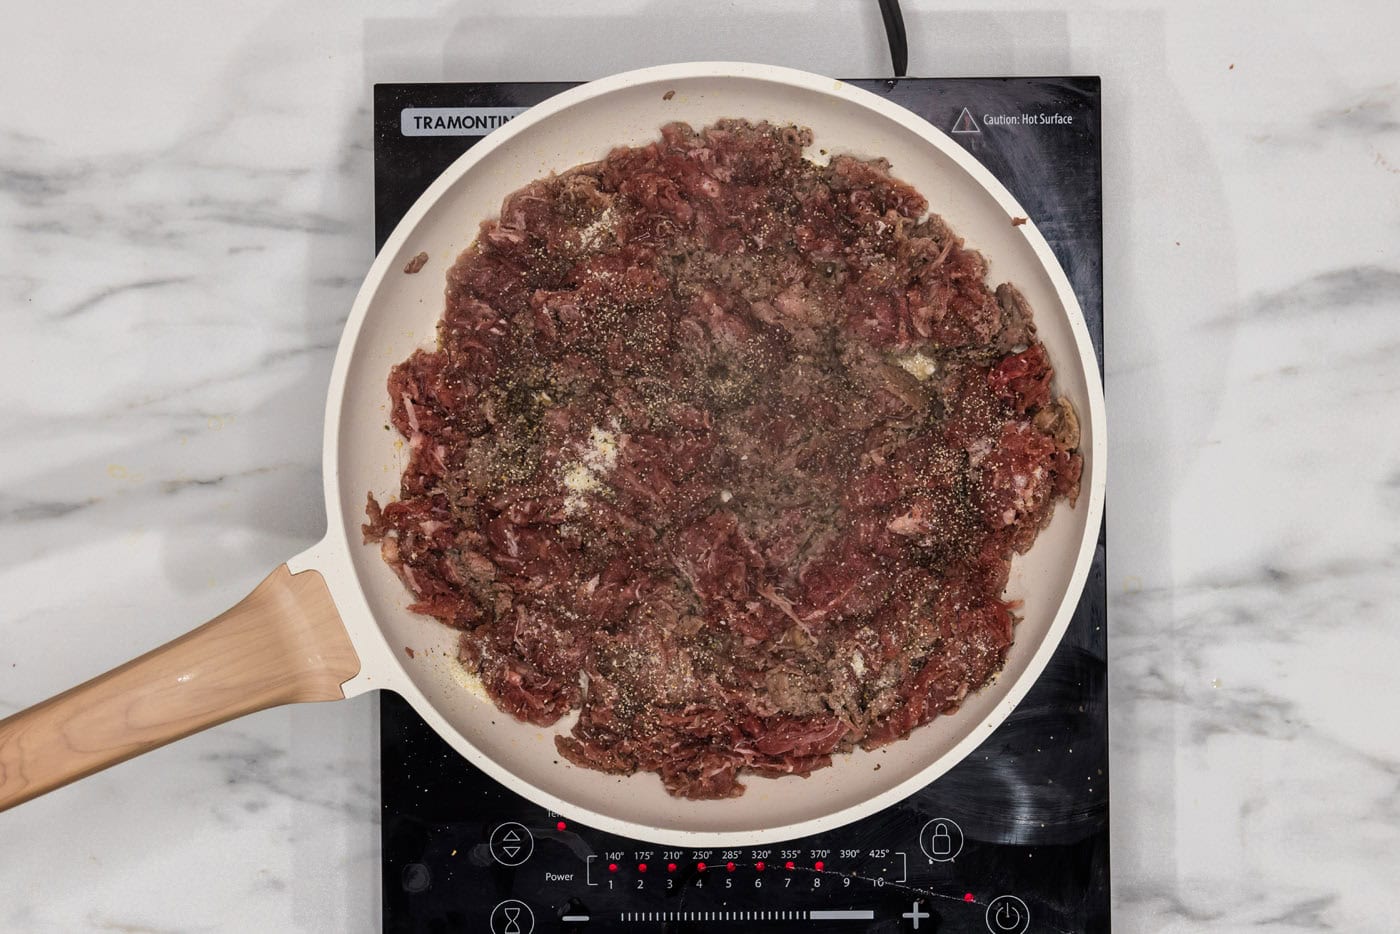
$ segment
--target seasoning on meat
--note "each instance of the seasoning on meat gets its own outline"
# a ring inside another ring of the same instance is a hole
[[[555,743],[573,763],[617,773],[656,771],[672,795],[707,799],[742,794],[741,775],[808,774],[854,746],[878,747],[957,707],[1000,669],[1013,638],[1017,606],[1002,600],[1012,556],[1029,548],[1060,498],[1076,498],[1082,461],[1074,409],[1053,394],[1053,370],[1025,300],[1011,284],[988,288],[985,265],[886,163],[836,155],[824,166],[803,159],[812,134],[803,128],[725,120],[698,132],[681,123],[663,127],[660,140],[535,182],[512,194],[450,270],[437,350],[419,350],[391,371],[392,424],[408,441],[399,499],[382,506],[370,496],[364,531],[414,596],[413,609],[461,630],[460,660],[504,711],[543,726],[579,709],[578,723]]]

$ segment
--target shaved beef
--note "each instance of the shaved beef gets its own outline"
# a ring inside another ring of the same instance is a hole
[[[577,709],[578,723],[556,745],[574,763],[611,772],[655,771],[673,795],[714,799],[743,793],[742,775],[806,775],[852,747],[882,745],[957,707],[999,670],[1014,636],[1017,608],[1002,599],[1012,555],[1029,547],[1060,499],[1076,497],[1081,466],[1076,413],[1052,392],[1054,374],[1025,299],[1011,284],[988,288],[985,263],[883,162],[836,156],[824,167],[803,159],[808,130],[727,120],[700,131],[673,123],[656,140],[515,191],[450,269],[437,349],[416,351],[389,376],[390,422],[407,443],[398,499],[382,505],[370,496],[364,533],[412,593],[411,608],[461,630],[459,658],[503,711],[544,726]]]

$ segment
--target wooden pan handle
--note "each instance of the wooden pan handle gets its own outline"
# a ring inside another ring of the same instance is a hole
[[[0,811],[169,742],[248,713],[282,704],[343,699],[342,684],[356,675],[361,665],[321,574],[311,569],[293,575],[284,563],[234,607],[186,635],[64,693],[0,721]]]

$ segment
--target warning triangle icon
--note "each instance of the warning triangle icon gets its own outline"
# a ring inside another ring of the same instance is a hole
[[[980,134],[982,131],[967,107],[964,107],[953,126],[951,132],[955,134]]]

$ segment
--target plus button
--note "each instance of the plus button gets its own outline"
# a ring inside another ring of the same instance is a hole
[[[912,920],[912,929],[918,930],[920,926],[920,920],[931,917],[929,913],[921,909],[921,902],[917,900],[913,902],[910,912],[903,913],[902,917]]]

